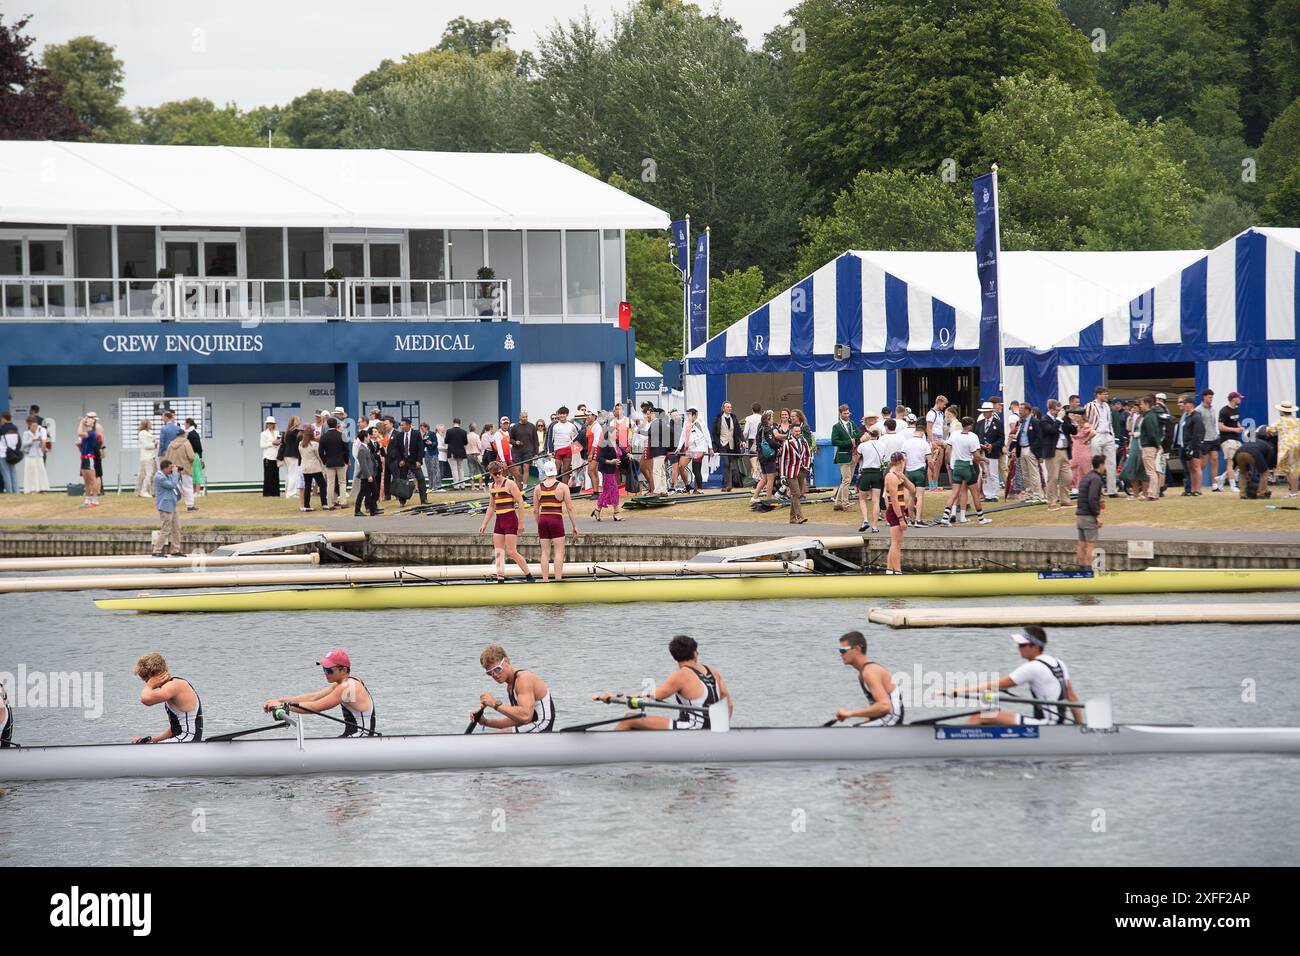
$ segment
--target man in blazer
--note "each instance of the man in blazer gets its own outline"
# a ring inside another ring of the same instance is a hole
[[[983,475],[982,494],[984,501],[997,501],[1001,485],[999,461],[1002,457],[1006,438],[1004,424],[992,401],[985,401],[979,408],[980,415],[973,430],[980,442],[984,458],[981,464]]]
[[[1017,471],[1023,484],[1022,501],[1044,500],[1042,477],[1037,451],[1039,444],[1039,433],[1037,409],[1031,407],[1028,402],[1021,402],[1018,409],[1019,425],[1012,447],[1012,452],[1017,458]]]
[[[713,449],[721,455],[722,487],[723,492],[730,492],[738,480],[743,484],[742,453],[743,432],[742,424],[733,413],[732,404],[728,401],[722,404],[720,414],[713,420],[711,431]]]
[[[375,456],[369,443],[365,439],[356,443],[356,466],[353,479],[354,509],[354,516],[361,516],[363,505],[370,516],[375,516],[377,512],[378,482],[378,470]]]
[[[1072,474],[1069,466],[1072,435],[1078,430],[1064,413],[1058,400],[1050,399],[1047,404],[1047,414],[1038,418],[1033,429],[1036,439],[1035,455],[1043,463],[1046,474],[1045,494],[1049,511],[1070,504],[1070,492],[1072,485]]]
[[[427,488],[423,469],[424,443],[422,436],[412,429],[412,424],[410,418],[402,418],[397,432],[390,441],[389,451],[390,473],[389,488],[393,477],[403,477],[413,473],[421,503],[427,504]]]
[[[831,431],[831,442],[835,452],[834,460],[839,469],[841,479],[834,496],[833,511],[848,511],[848,501],[852,480],[854,455],[861,432],[852,418],[848,404],[841,404],[838,411],[839,416]]]
[[[347,468],[349,461],[349,451],[346,440],[341,430],[341,421],[331,415],[326,421],[319,440],[319,453],[323,464],[327,493],[327,504],[324,510],[332,510],[347,504]]]
[[[1202,484],[1202,457],[1205,453],[1205,418],[1198,408],[1195,397],[1189,394],[1182,396],[1180,402],[1183,413],[1175,428],[1174,448],[1179,455],[1183,468],[1184,496],[1199,495]]]

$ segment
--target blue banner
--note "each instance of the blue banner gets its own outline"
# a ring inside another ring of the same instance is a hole
[[[709,324],[708,318],[709,312],[708,291],[709,265],[708,233],[706,229],[697,239],[693,268],[690,277],[689,304],[689,349],[693,350],[707,340]]]
[[[987,398],[995,394],[1000,394],[1003,363],[999,305],[998,274],[999,235],[997,179],[995,171],[978,177],[974,181],[975,221],[975,244],[977,260],[977,272],[981,293],[981,311],[979,331],[979,373],[981,398]]]
[[[674,263],[684,277],[688,275],[690,242],[689,241],[689,219],[673,220],[671,224]]]

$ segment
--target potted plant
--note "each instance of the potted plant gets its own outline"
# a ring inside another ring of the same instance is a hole
[[[324,278],[328,280],[343,280],[345,277],[341,270],[334,266],[332,266],[324,272]],[[331,282],[326,284],[326,296],[331,297],[336,295],[340,287],[339,283]]]
[[[486,281],[479,287],[476,308],[481,320],[489,321],[496,314],[499,304],[496,299],[497,286],[490,281]],[[480,280],[494,280],[496,276],[495,272],[490,266],[484,266],[477,269],[476,278]]]

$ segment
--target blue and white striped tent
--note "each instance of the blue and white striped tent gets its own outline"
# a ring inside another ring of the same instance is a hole
[[[1179,362],[1194,363],[1197,393],[1209,386],[1221,405],[1232,390],[1243,392],[1242,417],[1261,425],[1274,420],[1276,403],[1295,400],[1300,392],[1300,366],[1297,362],[1297,313],[1300,309],[1300,229],[1254,228],[1193,259],[1183,267],[1160,276],[1140,294],[1044,349],[1008,351],[1008,362],[1024,367],[1025,398],[1034,403],[1075,392],[1087,397],[1102,381],[1106,365]]]
[[[898,369],[970,367],[978,365],[979,329],[979,289],[973,252],[846,252],[688,354],[685,380],[686,402],[713,415],[727,397],[728,374],[794,371],[803,375],[804,408],[819,442],[818,469],[821,476],[832,473],[829,437],[840,403],[848,404],[856,417],[866,409],[897,404]],[[1004,393],[1010,398],[1022,396],[1048,372],[1042,356],[1058,340],[1138,296],[1150,286],[1152,276],[1165,276],[1206,255],[1202,251],[1125,253],[1093,252],[1046,253],[1004,252],[1000,261],[1004,342],[1008,352]],[[838,361],[833,355],[836,343],[850,346],[850,357]]]

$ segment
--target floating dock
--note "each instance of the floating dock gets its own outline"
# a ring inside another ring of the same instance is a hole
[[[1043,626],[1088,626],[1108,624],[1221,623],[1300,623],[1300,603],[1270,603],[1209,604],[1048,606],[981,607],[871,608],[868,615],[870,622],[895,628],[990,627],[1031,624]]]

